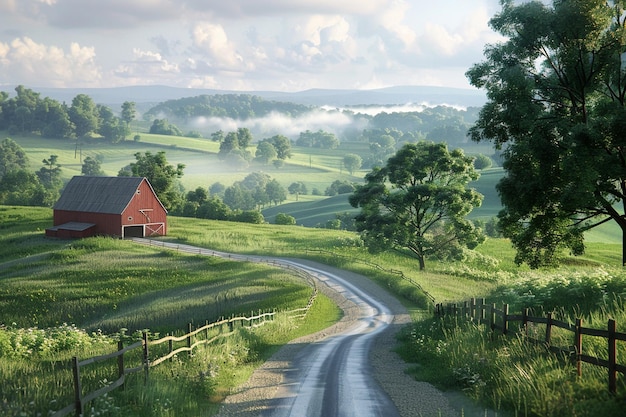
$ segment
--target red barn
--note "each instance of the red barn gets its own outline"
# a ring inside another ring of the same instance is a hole
[[[166,234],[167,227],[166,218],[167,211],[162,204],[147,179],[140,177],[111,177],[75,176],[70,180],[53,209],[53,227],[46,230],[46,236],[67,238],[100,235],[107,235],[121,237],[145,237]]]

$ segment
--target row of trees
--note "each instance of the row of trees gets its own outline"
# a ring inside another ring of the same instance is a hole
[[[225,133],[220,130],[211,135],[211,139],[220,143],[219,151],[217,156],[220,160],[224,160],[239,166],[246,166],[252,161],[265,165],[272,163],[276,168],[282,167],[286,159],[292,157],[291,148],[291,141],[286,137],[282,135],[278,135],[260,140],[257,144],[256,150],[254,158],[248,148],[254,139],[249,129],[245,128],[240,128],[235,131]]]
[[[212,118],[221,117],[244,121],[253,118],[267,117],[274,113],[279,113],[291,117],[298,117],[317,109],[313,107],[291,103],[266,100],[258,96],[246,94],[221,94],[217,95],[203,95],[166,101],[154,107],[144,114],[144,119],[153,120],[164,116],[181,125],[189,125],[191,121],[201,118]],[[343,117],[352,119],[354,126],[366,126],[366,130],[375,130],[396,129],[403,132],[410,132],[419,138],[413,142],[423,139],[459,144],[467,141],[467,132],[478,116],[478,108],[470,108],[463,110],[447,106],[439,106],[431,108],[425,108],[421,111],[399,112],[390,107],[388,112],[383,111],[373,116],[348,109],[341,112]],[[323,147],[332,149],[339,141],[335,133],[321,131],[314,132],[302,132],[299,137],[294,139],[299,146]],[[348,140],[367,140],[356,127],[347,129],[343,134]],[[329,113],[338,113],[338,110],[328,110]]]
[[[37,93],[20,85],[15,88],[16,93],[15,97],[9,98],[9,94],[5,92],[0,92],[0,130],[6,130],[11,134],[38,134],[50,138],[70,138],[81,139],[96,135],[100,136],[112,142],[118,142],[125,139],[130,133],[130,122],[136,117],[135,102],[123,102],[119,117],[114,114],[111,109],[105,106],[96,104],[89,95],[79,94],[74,97],[70,106],[47,97],[43,98]]]
[[[310,111],[312,107],[288,102],[282,102],[266,100],[258,96],[247,94],[216,94],[214,95],[203,95],[170,100],[164,102],[150,109],[144,116],[147,120],[158,118],[163,115],[177,122],[186,124],[192,120],[201,117],[207,118],[212,117],[226,117],[238,120],[245,120],[256,117],[263,117],[275,112],[296,117]]]

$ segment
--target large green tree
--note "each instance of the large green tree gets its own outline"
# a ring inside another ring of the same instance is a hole
[[[277,154],[277,158],[281,160],[285,160],[292,156],[291,149],[291,143],[289,139],[283,135],[277,135],[265,140],[270,142],[274,147]]]
[[[100,161],[98,159],[87,156],[84,161],[81,168],[81,174],[88,176],[106,176],[105,172],[102,170]]]
[[[29,164],[28,158],[25,152],[16,142],[9,138],[5,138],[0,144],[0,178],[12,171],[27,168]]]
[[[91,97],[85,94],[79,94],[72,99],[72,104],[68,111],[69,117],[75,128],[75,133],[78,138],[86,137],[91,133],[96,131],[99,126],[99,112],[97,106]]]
[[[262,141],[258,143],[255,154],[255,159],[261,163],[267,165],[271,161],[277,157],[277,153],[275,148],[270,142],[266,141]]]
[[[0,204],[9,205],[36,206],[50,206],[58,199],[58,192],[55,190],[47,190],[38,179],[37,175],[25,169],[17,169],[10,172],[0,178]]]
[[[467,186],[469,182],[479,177],[473,167],[473,159],[464,155],[461,150],[449,151],[444,143],[420,142],[416,144],[406,144],[393,156],[389,158],[385,166],[375,168],[365,176],[366,183],[357,187],[349,199],[351,206],[362,208],[356,219],[356,226],[369,250],[375,252],[389,249],[408,250],[419,262],[421,271],[425,268],[425,261],[428,256],[458,260],[463,255],[462,246],[473,248],[484,239],[483,233],[464,217],[482,203],[482,195]]]
[[[58,162],[58,155],[50,155],[49,159],[43,159],[42,162],[45,165],[36,173],[40,181],[47,189],[52,190],[60,190],[63,184],[61,177],[61,166]]]
[[[626,216],[624,212],[626,185],[626,39],[624,1],[586,0],[554,0],[549,6],[537,1],[516,5],[510,0],[503,0],[501,12],[491,19],[490,26],[507,39],[486,48],[484,61],[473,66],[467,74],[472,85],[486,90],[488,101],[481,110],[476,124],[470,131],[472,139],[493,141],[497,149],[503,149],[505,176],[497,186],[504,208],[499,214],[500,228],[517,249],[516,261],[536,267],[556,262],[562,250],[568,247],[575,255],[584,252],[583,232],[613,219],[619,226],[625,239],[623,259],[626,264]]]
[[[136,113],[135,102],[125,101],[122,105],[121,110],[121,114],[120,118],[125,122],[127,128],[130,129],[130,124],[136,117]]]
[[[350,153],[346,154],[345,153],[343,160],[343,164],[347,170],[348,170],[351,175],[357,170],[361,168],[362,164],[362,159],[359,155]]]

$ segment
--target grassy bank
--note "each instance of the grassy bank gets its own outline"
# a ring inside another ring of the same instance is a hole
[[[607,395],[605,370],[588,365],[583,369],[585,379],[577,380],[571,363],[524,344],[518,337],[492,339],[484,327],[456,321],[439,321],[426,314],[431,302],[397,271],[422,286],[438,302],[458,302],[473,297],[485,297],[489,303],[510,303],[512,313],[530,306],[537,314],[552,310],[565,322],[581,315],[589,327],[605,328],[608,316],[618,321],[618,331],[626,331],[622,296],[626,291],[626,276],[620,266],[621,246],[591,241],[586,256],[574,258],[563,253],[564,266],[558,269],[534,271],[513,264],[514,252],[506,240],[490,238],[462,262],[448,263],[429,260],[426,271],[419,271],[414,260],[400,253],[369,254],[355,233],[293,226],[255,225],[171,217],[170,235],[162,239],[230,252],[311,259],[364,274],[399,296],[413,313],[416,325],[405,328],[399,350],[407,360],[415,363],[413,374],[446,390],[461,389],[486,407],[523,416],[594,415],[596,409],[610,414],[625,401],[622,378],[615,398]],[[15,404],[48,404],[68,381],[43,379],[39,376],[64,367],[72,354],[86,355],[108,349],[116,337],[96,329],[117,329],[130,323],[130,331],[146,327],[163,332],[182,327],[189,320],[204,322],[212,317],[278,305],[288,308],[305,305],[311,290],[279,269],[161,251],[117,240],[98,238],[79,241],[52,241],[42,237],[43,229],[51,224],[50,209],[1,207],[0,212],[0,279],[3,283],[0,292],[0,322],[8,326],[0,330],[14,351],[27,353],[29,360],[0,357],[0,376],[9,382],[0,394],[6,408]],[[304,325],[277,320],[278,327],[251,334],[243,333],[229,342],[197,355],[199,362],[179,361],[171,368],[162,368],[146,389],[128,390],[97,407],[122,407],[119,415],[175,415],[175,409],[202,416],[197,410],[215,410],[214,404],[284,342],[298,335],[326,326],[338,318],[336,308],[322,296]],[[77,337],[72,329],[66,337],[63,322],[76,323],[80,337],[90,339],[59,353],[40,348],[53,342],[30,345],[15,341],[47,339],[18,336],[37,333],[32,326],[50,326],[53,340],[71,340]],[[585,339],[584,344],[594,352],[594,342]],[[618,358],[626,357],[626,350],[619,346]],[[168,383],[173,374],[181,384]]]
[[[139,329],[149,329],[153,333],[176,332],[186,328],[186,324],[213,321],[220,317],[267,309],[282,311],[306,306],[312,291],[303,281],[276,267],[189,255],[137,245],[127,241],[108,238],[92,238],[73,241],[51,240],[43,237],[43,230],[51,224],[51,209],[0,207],[0,216],[0,344],[0,414],[9,416],[46,414],[73,402],[70,359],[73,355],[85,358],[115,351],[118,337],[136,334]],[[115,392],[95,402],[93,414],[104,411],[108,415],[164,416],[179,415],[182,410],[189,415],[212,415],[217,408],[216,403],[282,345],[293,338],[325,328],[339,318],[339,309],[320,294],[305,321],[283,318],[255,331],[237,330],[238,334],[206,349],[199,350],[191,361],[178,361],[155,368],[148,386],[144,388],[142,377],[131,377],[124,392]],[[117,374],[113,363],[85,373],[85,392],[99,388]]]

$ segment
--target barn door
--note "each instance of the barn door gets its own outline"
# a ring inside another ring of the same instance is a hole
[[[165,234],[164,227],[164,223],[159,223],[157,224],[146,224],[145,227],[145,235],[148,236],[161,236]]]

